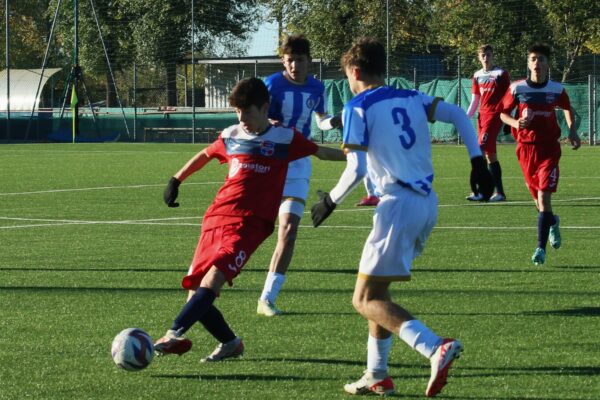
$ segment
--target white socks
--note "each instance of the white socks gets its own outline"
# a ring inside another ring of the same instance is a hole
[[[388,366],[388,357],[393,341],[393,336],[391,335],[386,339],[377,339],[369,334],[368,340],[367,371],[370,372],[387,372]]]
[[[262,294],[261,293],[260,299],[269,301],[272,304],[274,304],[277,297],[282,286],[285,281],[286,276],[278,273],[268,272],[265,282]]]
[[[442,338],[438,336],[418,320],[414,320],[406,321],[400,326],[399,337],[411,347],[427,358],[430,358],[442,342]]]

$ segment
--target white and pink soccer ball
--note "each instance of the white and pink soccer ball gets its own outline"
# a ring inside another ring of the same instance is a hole
[[[138,371],[147,367],[152,361],[154,352],[153,347],[153,342],[149,334],[140,328],[128,328],[117,334],[112,343],[111,349],[112,359],[118,367],[128,371]]]

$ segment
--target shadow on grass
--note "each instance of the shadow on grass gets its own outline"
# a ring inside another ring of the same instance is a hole
[[[152,374],[151,376],[156,378],[171,379],[180,379],[205,380],[228,381],[284,381],[288,380],[307,381],[326,381],[332,379],[325,377],[310,377],[295,375],[270,375],[248,374],[238,374],[228,375],[212,374],[210,375],[202,373],[204,374]]]
[[[600,307],[579,307],[575,308],[560,310],[552,310],[542,311],[526,312],[522,315],[536,315],[534,316],[543,315],[568,316],[571,317],[587,317],[589,316],[596,317],[600,316]]]

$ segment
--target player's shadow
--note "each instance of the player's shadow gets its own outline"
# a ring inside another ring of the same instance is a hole
[[[206,374],[152,374],[151,376],[156,378],[173,379],[189,379],[203,381],[201,380],[235,381],[278,381],[287,380],[310,381],[319,381],[330,380],[330,378],[324,377],[309,377],[297,375],[270,375],[248,374],[221,375],[217,374]]]
[[[573,317],[600,317],[600,307],[577,307],[573,308],[560,310],[534,311],[528,312],[524,312],[523,315],[545,316],[548,315],[564,316]]]

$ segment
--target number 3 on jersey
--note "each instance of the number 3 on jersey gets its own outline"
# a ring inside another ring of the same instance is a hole
[[[416,135],[414,131],[410,125],[410,120],[405,108],[396,107],[392,109],[392,116],[393,120],[396,125],[402,124],[401,128],[403,132],[399,136],[400,142],[405,149],[410,149],[414,144],[416,139]]]

